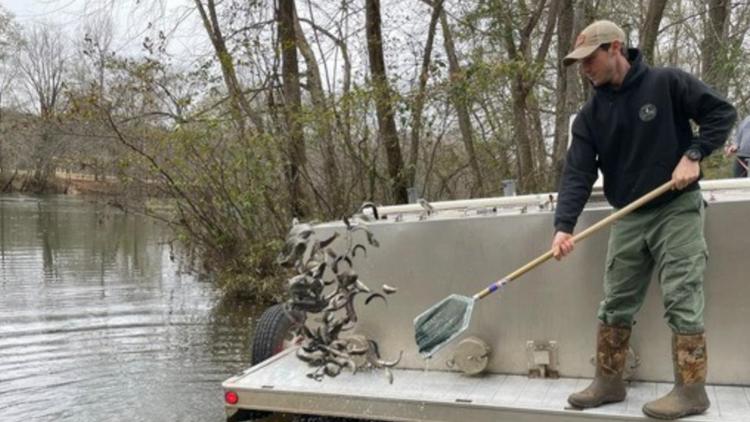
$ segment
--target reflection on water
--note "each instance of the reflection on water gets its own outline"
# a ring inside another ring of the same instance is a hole
[[[0,421],[224,421],[220,382],[244,368],[249,361],[249,318],[258,312],[246,305],[220,303],[214,286],[182,273],[170,258],[167,231],[157,223],[146,218],[119,213],[78,199],[61,196],[35,197],[13,195],[0,197]]]

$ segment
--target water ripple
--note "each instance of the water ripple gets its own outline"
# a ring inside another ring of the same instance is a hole
[[[111,211],[73,197],[27,197],[20,195],[0,195],[0,422],[29,421],[54,421],[97,422],[105,420],[152,421],[224,421],[220,383],[247,365],[249,358],[249,330],[247,322],[256,311],[243,307],[215,307],[218,297],[214,287],[181,272],[177,264],[171,261],[163,241],[170,235],[154,221]]]

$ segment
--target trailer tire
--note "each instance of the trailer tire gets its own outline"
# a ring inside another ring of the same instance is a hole
[[[299,314],[290,314],[284,308],[283,304],[276,304],[265,310],[261,315],[255,327],[251,347],[251,363],[253,366],[263,361],[284,350],[288,345],[286,341],[290,335],[294,327],[302,321],[303,315]],[[247,409],[243,409],[236,414],[232,418],[228,418],[226,422],[247,421],[251,421],[263,419],[273,414],[272,412]],[[297,322],[291,319],[292,315],[297,316]]]
[[[276,304],[265,310],[259,319],[255,329],[252,343],[251,364],[255,365],[279,353],[291,345],[289,342],[292,329],[298,326],[303,321],[304,315],[297,313],[290,313],[285,309],[283,304]]]

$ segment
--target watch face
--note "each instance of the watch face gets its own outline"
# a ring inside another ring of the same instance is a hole
[[[695,150],[687,150],[686,152],[686,156],[690,159],[694,161],[699,161],[702,155],[699,151]]]

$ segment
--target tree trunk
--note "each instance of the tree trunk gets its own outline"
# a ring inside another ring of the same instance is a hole
[[[436,0],[432,11],[427,38],[423,55],[418,84],[418,89],[416,97],[414,101],[411,137],[410,152],[407,169],[407,179],[410,186],[415,186],[417,163],[419,155],[419,148],[422,123],[422,115],[424,104],[426,87],[429,76],[429,68],[432,52],[435,33],[438,19],[441,14],[443,0]]]
[[[382,42],[380,10],[380,0],[365,0],[367,44],[370,67],[373,83],[380,135],[385,147],[392,199],[396,203],[408,203],[406,175],[404,171],[401,149],[399,142],[395,121],[392,102],[393,101],[386,74]]]
[[[337,218],[341,216],[346,205],[343,199],[343,188],[339,174],[339,169],[336,159],[332,121],[333,115],[329,108],[329,103],[323,90],[322,81],[318,65],[313,52],[305,36],[295,10],[295,30],[297,45],[306,63],[308,87],[314,109],[313,117],[317,136],[317,141],[321,146],[321,152],[323,159],[325,186],[324,186],[330,218]]]
[[[592,0],[577,0],[574,7],[575,12],[574,27],[574,38],[588,25],[594,21],[596,15],[596,11]],[[589,80],[584,76],[582,72],[579,73],[582,89],[582,94],[581,98],[584,100],[590,97],[593,93],[593,88]],[[573,65],[577,67],[579,65]]]
[[[352,139],[352,111],[351,80],[352,66],[345,37],[339,27],[338,35],[320,26],[310,19],[296,17],[297,24],[296,29],[300,51],[305,59],[308,68],[310,83],[316,85],[309,87],[313,103],[321,112],[323,126],[318,126],[320,132],[328,134],[328,140],[322,140],[323,144],[326,164],[326,177],[332,181],[329,185],[332,212],[338,218],[349,206],[352,189],[346,190],[341,174],[349,170],[361,181],[365,171],[362,167],[363,161],[357,155],[354,168],[349,168],[336,162],[336,148],[335,136],[339,133],[342,139],[341,145],[347,153],[353,154],[356,148]],[[305,22],[317,31],[329,38],[339,49],[343,60],[341,82],[341,90],[337,91],[338,101],[333,93],[326,99],[322,86],[322,78],[318,69],[312,49],[308,44],[303,34],[300,22]],[[344,16],[344,21],[338,24],[348,28],[348,20],[350,15],[348,11],[349,3],[343,2],[341,12]],[[365,193],[361,193],[360,197],[366,197]]]
[[[542,113],[537,94],[532,90],[527,97],[527,107],[532,153],[536,172],[534,176],[535,186],[536,191],[544,191],[548,190],[547,184],[551,178],[551,173],[548,167],[549,158],[547,153],[545,136],[543,128]]]
[[[727,95],[729,79],[729,65],[725,46],[727,42],[727,28],[730,12],[730,4],[729,0],[710,0],[707,2],[708,12],[708,20],[706,21],[702,52],[703,61],[702,66],[702,77],[704,81],[725,96]]]
[[[536,171],[532,154],[532,144],[530,136],[530,130],[527,109],[527,101],[528,92],[523,81],[523,77],[521,74],[514,76],[512,83],[512,107],[514,134],[517,156],[516,164],[519,190],[524,193],[532,192],[536,188],[534,178]]]
[[[301,182],[301,174],[306,162],[306,158],[303,129],[301,121],[301,99],[296,40],[294,25],[295,8],[293,0],[279,0],[278,21],[279,40],[282,58],[282,77],[284,101],[284,114],[288,137],[286,170],[285,170],[291,211],[295,217],[303,217],[308,214]]]
[[[580,86],[576,66],[562,66],[562,60],[558,60],[557,67],[556,113],[555,118],[555,135],[553,145],[553,155],[552,159],[553,167],[552,189],[557,190],[564,165],[569,139],[569,125],[570,117],[576,110],[581,98]],[[575,29],[575,13],[573,7],[574,0],[563,0],[560,14],[558,20],[558,57],[562,58],[572,49],[573,39],[576,35]]]
[[[245,125],[244,116],[249,117],[253,122],[258,132],[263,134],[264,128],[262,120],[257,114],[253,112],[237,78],[232,55],[227,49],[225,40],[220,28],[214,0],[208,0],[205,8],[201,0],[194,0],[204,26],[214,48],[230,98],[232,116],[243,137],[246,129]]]
[[[649,0],[646,19],[641,29],[640,40],[640,49],[648,64],[655,64],[654,50],[657,38],[659,28],[663,15],[667,0]]]
[[[521,192],[534,192],[543,185],[537,166],[546,158],[537,156],[540,154],[538,144],[541,134],[534,130],[534,123],[537,119],[534,114],[541,111],[533,105],[533,97],[530,101],[529,96],[540,78],[544,63],[556,24],[560,0],[552,0],[549,5],[548,19],[536,57],[532,56],[532,34],[541,20],[546,4],[546,0],[540,0],[535,6],[518,30],[518,23],[513,21],[512,13],[503,6],[499,11],[501,23],[503,27],[503,38],[510,60],[519,63],[521,66],[512,77],[512,99],[514,135],[517,155],[518,184]],[[517,46],[515,38],[519,39]]]
[[[480,196],[486,195],[483,179],[474,146],[473,133],[469,110],[471,101],[461,88],[466,82],[458,61],[455,47],[452,36],[445,13],[441,13],[441,24],[444,41],[444,46],[448,60],[449,66],[449,77],[451,82],[450,95],[450,99],[457,112],[459,127],[470,165],[473,175],[476,187]]]

